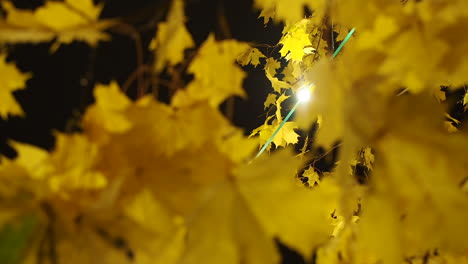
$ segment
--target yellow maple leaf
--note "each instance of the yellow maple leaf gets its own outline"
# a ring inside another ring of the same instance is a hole
[[[348,2],[337,5],[337,19],[348,27],[358,28],[359,36],[356,40],[356,45],[349,46],[349,52],[345,55],[349,56],[349,68],[356,71],[355,80],[363,81],[365,76],[369,78],[379,78],[379,90],[388,93],[392,93],[403,86],[412,92],[418,93],[428,89],[436,89],[439,84],[449,82],[455,86],[464,82],[468,66],[455,54],[460,54],[463,44],[467,42],[467,38],[458,39],[455,33],[465,28],[465,23],[457,23],[458,16],[463,16],[458,9],[467,7],[460,2],[437,3],[433,2],[423,3],[406,3],[402,5],[395,2],[385,2],[372,1],[372,5],[362,1],[365,6]],[[377,72],[367,70],[371,68],[378,68]],[[360,16],[349,15],[360,12]],[[422,26],[417,28],[414,23]],[[379,12],[374,11],[377,6]],[[457,38],[457,42],[452,41]]]
[[[378,15],[375,21],[374,28],[371,30],[362,32],[356,42],[359,47],[363,49],[373,48],[381,50],[388,48],[384,45],[384,41],[390,37],[394,34],[399,30],[398,26],[394,18],[384,15]]]
[[[19,27],[15,25],[12,25],[0,20],[0,41],[10,43],[23,43],[28,42],[33,43],[46,42],[51,41],[54,37],[54,33],[49,31],[45,30],[40,31],[34,28],[23,27]]]
[[[165,215],[150,209],[143,214],[153,220],[143,224],[132,217],[127,217],[127,213],[116,211],[110,212],[107,217],[101,218],[91,215],[84,217],[79,224],[69,225],[61,225],[57,227],[56,242],[55,248],[57,252],[57,261],[61,263],[88,263],[97,262],[105,264],[130,264],[135,262],[145,264],[155,263],[160,264],[166,263],[175,264],[185,243],[186,229],[183,223],[179,223],[175,220],[167,223],[162,219]],[[137,198],[132,202],[132,207],[141,207],[137,210],[144,210],[144,206],[153,206],[145,201],[140,201],[146,199],[137,194]],[[163,233],[148,227],[152,222],[153,226],[165,224]]]
[[[281,110],[282,110],[281,104],[287,99],[290,97],[285,94],[281,94],[276,101],[275,106],[276,104],[276,114],[275,112],[277,122],[280,123],[281,123],[283,119],[282,116]]]
[[[314,11],[314,19],[318,22],[322,20],[324,13],[326,2],[325,0],[255,0],[255,6],[263,10],[266,10],[264,16],[266,18],[272,17],[275,19],[289,23],[294,23],[303,18],[304,18],[304,6],[308,7]]]
[[[268,108],[271,105],[275,104],[275,103],[277,99],[277,95],[273,93],[269,93],[267,98],[264,103],[264,109]]]
[[[305,128],[309,128],[312,123],[320,116],[319,130],[317,132],[315,141],[319,144],[328,148],[332,146],[336,141],[342,137],[344,129],[343,118],[344,114],[343,110],[345,102],[344,97],[345,92],[333,76],[333,68],[330,61],[321,61],[315,65],[305,73],[305,77],[310,83],[314,83],[314,100],[310,103],[301,105],[297,110],[297,115],[296,119],[300,127]]]
[[[447,132],[452,133],[456,132],[458,131],[457,127],[455,127],[451,121],[444,121],[444,125],[447,131]]]
[[[20,105],[16,101],[12,93],[17,90],[25,88],[25,82],[32,76],[27,73],[22,73],[18,70],[14,64],[6,62],[6,54],[0,54],[0,103],[0,117],[6,119],[9,114],[16,115],[24,115],[23,111]]]
[[[94,5],[94,1],[86,0],[65,0],[65,3],[73,8],[77,11],[81,12],[89,18],[93,20],[97,20],[103,8],[103,4]]]
[[[361,153],[364,163],[364,165],[371,169],[372,169],[372,166],[375,160],[375,157],[373,153],[372,154],[372,149],[369,147],[367,147],[363,149]]]
[[[270,125],[269,122],[274,116],[270,116],[265,120],[264,124],[257,128],[252,131],[249,137],[252,137],[258,134],[261,145],[265,144],[273,134],[278,128],[283,120],[281,112],[281,105],[284,100],[290,97],[283,94],[276,100],[276,114],[275,112],[276,119]],[[276,147],[285,147],[289,144],[293,144],[297,143],[299,135],[295,131],[298,127],[295,121],[290,121],[285,123],[281,129],[276,134],[272,141]],[[267,150],[269,150],[271,146],[268,146]]]
[[[267,234],[273,237],[277,237],[283,242],[297,250],[307,258],[311,256],[313,248],[327,241],[333,230],[333,225],[329,222],[330,215],[337,206],[338,187],[330,180],[322,181],[320,186],[311,190],[297,183],[294,175],[301,162],[288,150],[283,150],[267,158],[261,158],[250,165],[241,167],[236,171],[237,185],[247,204]],[[277,210],[280,206],[283,210]]]
[[[282,72],[282,73],[284,76],[283,80],[286,82],[288,82],[290,84],[295,84],[300,77],[302,76],[302,72],[303,72],[300,65],[300,62],[295,62],[291,60],[290,60],[285,68]]]
[[[94,90],[94,94],[96,101],[96,105],[106,110],[115,111],[122,111],[126,109],[130,105],[130,101],[126,95],[120,91],[120,88],[116,81],[111,81],[109,85],[97,84]]]
[[[55,247],[57,254],[56,261],[62,263],[62,262],[75,263],[88,263],[96,261],[100,263],[107,264],[113,263],[120,264],[126,264],[131,263],[131,259],[127,257],[126,252],[127,248],[119,249],[112,245],[113,239],[110,235],[101,228],[98,230],[101,232],[96,231],[96,227],[92,228],[91,226],[84,225],[86,226],[80,226],[74,230],[61,228],[56,236],[57,241]],[[144,240],[144,235],[139,238]]]
[[[318,174],[312,166],[311,166],[303,172],[302,176],[308,178],[307,181],[309,184],[309,186],[313,186],[320,183],[319,175]]]
[[[377,139],[376,150],[379,155],[375,165],[372,182],[375,191],[369,194],[368,200],[373,201],[369,209],[364,209],[369,215],[369,219],[363,214],[362,223],[369,223],[365,229],[370,235],[375,228],[371,222],[380,224],[379,230],[396,230],[387,234],[392,238],[391,243],[377,243],[381,238],[374,235],[363,237],[363,243],[370,246],[374,243],[380,247],[378,253],[383,258],[390,259],[395,258],[389,255],[389,247],[398,255],[422,254],[427,248],[438,248],[459,253],[467,250],[466,237],[467,233],[463,227],[465,221],[468,217],[468,202],[465,195],[459,185],[464,178],[463,174],[466,169],[467,157],[463,154],[468,146],[468,139],[466,135],[458,133],[448,134],[444,131],[441,121],[443,117],[443,112],[438,103],[430,96],[408,96],[402,97],[392,105],[392,113],[385,118],[392,125],[383,138]],[[429,232],[433,233],[430,237],[425,236]],[[407,125],[409,121],[413,122],[411,126]]]
[[[58,2],[52,2],[50,1],[45,3],[45,5],[38,8],[34,13],[34,17],[38,23],[46,27],[58,32],[66,29],[72,27],[81,26],[87,24],[87,18],[81,14],[76,12],[68,6],[62,3]]]
[[[352,262],[350,258],[353,256],[353,250],[352,246],[355,240],[354,233],[354,229],[358,227],[354,224],[358,221],[359,217],[355,217],[356,220],[353,219],[353,224],[344,225],[343,217],[339,216],[335,216],[336,219],[333,219],[336,225],[333,236],[328,243],[321,247],[317,251],[317,263],[326,264],[337,264],[345,262]]]
[[[150,96],[141,99],[132,107],[128,111],[126,118],[133,121],[133,129],[129,133],[134,135],[137,138],[144,138],[148,144],[155,143],[156,149],[166,155],[170,156],[179,151],[188,147],[193,149],[197,149],[209,142],[216,142],[221,138],[226,139],[234,131],[225,117],[218,111],[214,111],[206,102],[194,105],[179,107],[173,107],[156,101]],[[153,122],[153,120],[158,120],[158,122]]]
[[[43,196],[48,187],[44,183],[41,178],[35,177],[37,175],[46,175],[48,170],[41,165],[47,160],[48,154],[46,151],[29,145],[16,142],[9,142],[9,144],[15,148],[18,153],[27,153],[27,155],[21,155],[14,160],[3,158],[0,167],[0,193],[4,201],[0,207],[0,212],[3,211],[0,215],[6,212],[9,202],[15,204],[14,208],[19,214],[24,209],[28,207],[31,208],[31,203],[37,202],[36,196]],[[33,198],[31,199],[17,200],[17,198],[23,195]],[[0,216],[0,221],[2,220],[2,216]]]
[[[191,227],[188,231],[187,245],[179,263],[188,264],[196,264],[201,262],[214,263],[227,263],[231,264],[242,263],[252,264],[257,263],[277,263],[279,260],[279,255],[272,239],[264,230],[252,213],[251,209],[237,189],[236,185],[227,182],[223,182],[211,188],[207,194],[206,201],[202,203],[194,219],[192,220]]]
[[[34,179],[43,179],[50,171],[52,169],[44,165],[47,161],[49,157],[49,153],[43,149],[30,145],[17,142],[11,142],[12,145],[16,151],[18,155],[14,162],[22,167],[28,172],[28,176]]]
[[[285,82],[280,80],[276,77],[277,71],[281,66],[279,61],[278,61],[273,58],[268,58],[265,65],[264,69],[266,76],[270,81],[274,90],[275,91],[279,93],[280,93],[282,88],[287,88],[291,86],[289,84]]]
[[[242,87],[242,82],[246,75],[244,71],[238,66],[235,63],[237,57],[248,48],[248,44],[232,40],[216,41],[213,34],[210,34],[207,39],[202,45],[193,61],[189,66],[188,71],[195,75],[194,81],[190,82],[186,89],[177,91],[173,98],[172,103],[175,106],[180,106],[190,104],[194,102],[206,100],[214,107],[216,107],[227,98],[231,96],[237,95],[242,97],[246,95]]]
[[[392,79],[396,80],[412,92],[418,93],[427,88],[432,88],[433,79],[438,76],[433,72],[437,72],[437,68],[442,59],[444,54],[448,52],[449,48],[448,44],[438,39],[428,42],[422,36],[414,37],[414,30],[410,30],[398,35],[396,39],[388,45],[392,47],[388,52],[388,57],[379,68],[379,73],[388,75]],[[432,52],[432,50],[437,50],[437,53]],[[405,54],[403,57],[401,54]]]
[[[296,123],[292,121],[288,121],[284,125],[278,132],[275,136],[272,141],[276,147],[284,147],[289,144],[293,144],[297,143],[299,135],[295,131],[298,127]],[[252,137],[258,134],[259,136],[259,141],[260,145],[264,145],[269,139],[275,131],[276,131],[280,124],[270,124],[266,123],[274,116],[270,116],[263,125],[253,130],[249,137]],[[267,151],[272,147],[268,146]]]
[[[81,135],[71,135],[57,134],[56,141],[57,139],[56,146],[50,156],[49,166],[54,168],[48,178],[49,185],[52,191],[61,193],[67,190],[94,189],[101,189],[107,185],[107,180],[103,174],[95,169],[98,152],[97,146],[88,141],[87,138]],[[75,155],[69,155],[70,151]]]
[[[242,131],[231,129],[233,131],[218,139],[216,143],[221,153],[222,153],[228,157],[236,164],[240,163],[251,157],[252,152],[255,150],[257,145],[255,141],[244,136]]]
[[[184,107],[174,107],[154,100],[153,96],[145,96],[124,109],[119,115],[132,122],[130,129],[117,133],[102,128],[103,124],[95,123],[103,134],[107,135],[110,140],[102,141],[96,140],[91,136],[92,141],[98,143],[100,151],[99,171],[117,178],[123,178],[125,189],[137,191],[141,188],[142,181],[154,192],[156,199],[163,201],[164,205],[174,211],[186,214],[197,207],[196,200],[199,199],[200,186],[225,178],[231,167],[251,156],[255,146],[251,140],[245,139],[240,130],[232,126],[219,111],[215,111],[206,101]],[[173,180],[173,175],[178,175],[178,180]],[[134,181],[132,177],[137,177],[139,181]],[[187,204],[187,200],[194,201]],[[156,177],[154,171],[158,171]],[[181,180],[185,184],[179,184]],[[89,130],[84,130],[88,134]]]
[[[338,35],[336,37],[336,41],[343,41],[347,35],[350,30],[351,29],[347,29],[342,27],[338,29]]]
[[[185,26],[184,5],[182,0],[173,0],[171,8],[168,15],[167,21],[159,23],[156,37],[152,41],[150,45],[150,49],[154,50],[156,55],[155,66],[156,71],[161,71],[167,63],[171,66],[175,65],[183,60],[184,56],[184,50],[194,46],[194,42],[190,34],[187,30]]]
[[[401,245],[401,237],[399,231],[400,226],[397,212],[390,201],[386,197],[374,195],[373,197],[366,197],[366,201],[364,205],[365,210],[363,213],[359,223],[359,229],[355,245],[353,256],[358,263],[373,263],[377,262],[392,263],[400,263],[404,256]],[[381,232],[374,232],[378,230]]]
[[[232,126],[219,111],[215,111],[206,101],[184,107],[175,107],[158,102],[151,96],[146,96],[124,108],[119,114],[124,118],[131,121],[131,128],[117,133],[102,128],[103,124],[98,122],[94,123],[101,132],[109,138],[105,141],[96,140],[86,128],[85,132],[91,136],[92,141],[98,143],[101,155],[98,169],[113,177],[125,179],[123,184],[126,189],[136,191],[140,190],[142,181],[155,193],[155,199],[162,201],[164,205],[174,211],[186,214],[197,207],[196,200],[199,199],[200,186],[225,178],[231,167],[251,156],[255,146],[252,141],[245,138],[240,130]],[[173,175],[178,175],[178,181],[173,180]],[[111,92],[108,87],[105,92],[110,96]],[[94,107],[99,107],[100,103],[98,99]],[[134,175],[139,178],[138,182],[133,180]],[[93,117],[91,112],[85,116]],[[187,204],[187,200],[194,201]],[[158,171],[156,177],[154,171]],[[181,186],[180,181],[185,182]]]
[[[440,89],[439,89],[435,91],[434,92],[435,97],[440,101],[438,102],[442,102],[446,100],[446,95],[445,91],[444,91]]]
[[[9,1],[2,2],[3,8],[8,12],[5,20],[0,22],[1,33],[0,40],[7,42],[40,42],[49,41],[56,37],[57,39],[56,46],[52,46],[52,50],[56,49],[62,43],[66,44],[76,40],[84,41],[93,46],[97,44],[99,41],[108,40],[109,36],[101,31],[111,26],[115,22],[108,20],[98,21],[98,17],[102,9],[102,5],[96,5],[90,0],[81,0],[77,1],[69,0],[62,2],[58,2],[48,1],[42,6],[33,11],[16,9]]]
[[[260,63],[260,58],[266,58],[266,56],[260,51],[256,48],[249,48],[237,58],[238,64],[239,62],[242,66],[246,66],[247,64],[251,64],[255,67],[259,65]]]
[[[281,129],[273,139],[273,142],[277,148],[281,146],[285,147],[289,144],[295,144],[298,142],[298,138],[299,136],[295,130],[298,129],[298,125],[294,122],[290,121],[285,123],[283,127]],[[270,136],[272,135],[273,131],[275,131],[279,126],[279,124],[271,127],[273,128],[270,134]]]
[[[103,142],[109,139],[108,133],[123,133],[131,128],[131,121],[126,118],[124,114],[126,109],[130,106],[131,102],[124,93],[122,93],[116,81],[113,81],[108,85],[97,84],[94,90],[94,94],[96,103],[88,108],[83,119],[83,124],[88,136],[94,140]]]
[[[309,259],[313,248],[326,241],[333,230],[333,226],[329,220],[330,214],[336,205],[336,186],[328,181],[322,186],[316,190],[310,190],[298,184],[295,179],[295,172],[300,162],[290,151],[283,151],[265,159],[256,160],[252,165],[244,165],[234,171],[233,178],[216,183],[207,188],[204,196],[196,210],[189,218],[191,223],[187,226],[187,236],[185,248],[181,253],[178,263],[193,264],[203,261],[216,263],[220,261],[224,263],[275,263],[279,261],[279,253],[272,238],[278,238],[284,243],[298,250]],[[277,210],[277,206],[281,206],[282,210]],[[211,223],[218,223],[215,227]]]
[[[281,55],[288,60],[297,61],[301,61],[305,54],[304,49],[306,47],[311,47],[312,45],[310,38],[311,33],[310,26],[310,20],[306,19],[302,19],[302,20],[293,25],[281,39],[279,42],[283,45],[280,51]]]
[[[95,169],[97,153],[97,146],[88,141],[83,135],[71,135],[57,134],[57,142],[54,150],[50,154],[43,150],[41,150],[36,147],[18,143],[12,144],[18,153],[17,163],[27,169],[31,178],[40,180],[44,182],[47,188],[45,193],[51,195],[58,194],[64,199],[70,199],[70,192],[78,190],[90,190],[101,189],[107,185],[107,180],[104,175]]]
[[[274,118],[274,115],[272,115],[267,117],[263,125],[260,126],[253,130],[249,136],[249,138],[258,135],[259,142],[257,143],[261,146],[265,144],[268,140],[269,138],[268,133],[270,130],[268,122]],[[268,146],[266,150],[269,151],[271,147],[271,146],[272,145]],[[262,134],[262,131],[266,131],[268,132],[263,132]]]
[[[174,220],[171,217],[171,215],[167,208],[157,200],[150,190],[145,187],[143,190],[133,196],[127,197],[123,210],[126,215],[140,226],[150,231],[157,233],[164,233],[165,229],[170,226]],[[157,222],[153,222],[154,219],[158,219]]]
[[[275,16],[275,9],[273,8],[263,8],[260,13],[258,17],[258,18],[263,17],[264,21],[264,25],[266,26],[270,20],[271,18],[272,20]]]

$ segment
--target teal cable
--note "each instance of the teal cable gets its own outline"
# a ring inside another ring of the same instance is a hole
[[[259,157],[266,149],[271,143],[280,130],[282,128],[292,115],[301,102],[299,99],[294,106],[285,118],[280,125],[274,132],[255,157],[255,159]],[[354,33],[355,32],[355,28],[353,28],[348,34],[335,51],[332,57],[333,58],[335,58]]]
[[[335,58],[341,50],[343,47],[351,37],[354,33],[355,32],[355,28],[352,28],[351,30],[344,39],[339,46],[335,51],[332,57],[333,58]]]

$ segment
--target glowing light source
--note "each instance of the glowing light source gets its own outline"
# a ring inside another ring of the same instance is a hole
[[[300,89],[296,94],[297,97],[300,102],[306,102],[310,100],[311,98],[311,89],[308,87],[304,87]]]
[[[303,102],[309,101],[311,99],[312,95],[313,85],[312,85],[308,87],[304,87],[299,90],[296,95],[298,99],[298,100],[294,106],[290,111],[286,117],[284,119],[280,125],[274,132],[268,140],[263,146],[254,158],[258,158],[266,149],[273,140],[273,139],[295,111],[298,106]],[[353,28],[348,34],[337,49],[335,51],[332,56],[332,58],[335,58],[339,53],[346,43],[351,37],[354,33],[355,32],[355,28]]]

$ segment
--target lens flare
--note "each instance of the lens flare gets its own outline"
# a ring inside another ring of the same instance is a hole
[[[303,87],[298,91],[296,95],[299,101],[302,102],[306,102],[310,100],[311,98],[311,89],[308,87]]]

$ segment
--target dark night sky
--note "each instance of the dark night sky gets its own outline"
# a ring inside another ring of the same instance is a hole
[[[27,82],[27,88],[14,93],[27,115],[23,118],[15,117],[0,121],[0,152],[10,157],[14,153],[5,143],[9,139],[30,143],[49,149],[53,146],[52,130],[69,131],[72,123],[92,100],[92,89],[95,83],[107,83],[114,78],[122,85],[136,68],[135,41],[129,36],[111,32],[113,41],[101,42],[95,49],[79,42],[61,46],[55,53],[50,54],[49,50],[52,43],[11,45],[8,60],[15,62],[21,71],[33,73],[33,77]],[[259,12],[253,9],[252,1],[246,0],[235,1],[221,0],[186,0],[187,26],[198,47],[211,32],[215,32],[217,39],[225,39],[230,37],[240,40],[275,45],[281,36],[281,27],[270,22],[265,28],[262,19],[257,19]],[[99,2],[106,4],[100,18],[118,18],[138,29],[141,35],[144,49],[144,63],[151,64],[152,55],[146,48],[154,35],[157,22],[164,20],[167,12],[169,0],[152,1],[148,0],[119,1],[108,0]],[[249,74],[243,85],[249,95],[247,100],[236,98],[233,122],[248,133],[263,122],[263,101],[271,88],[261,69],[249,66],[245,68]],[[45,1],[21,0],[12,2],[19,8],[35,8],[42,5]],[[227,20],[228,32],[220,26],[219,14],[223,14]],[[135,87],[130,87],[129,95],[135,94]]]

